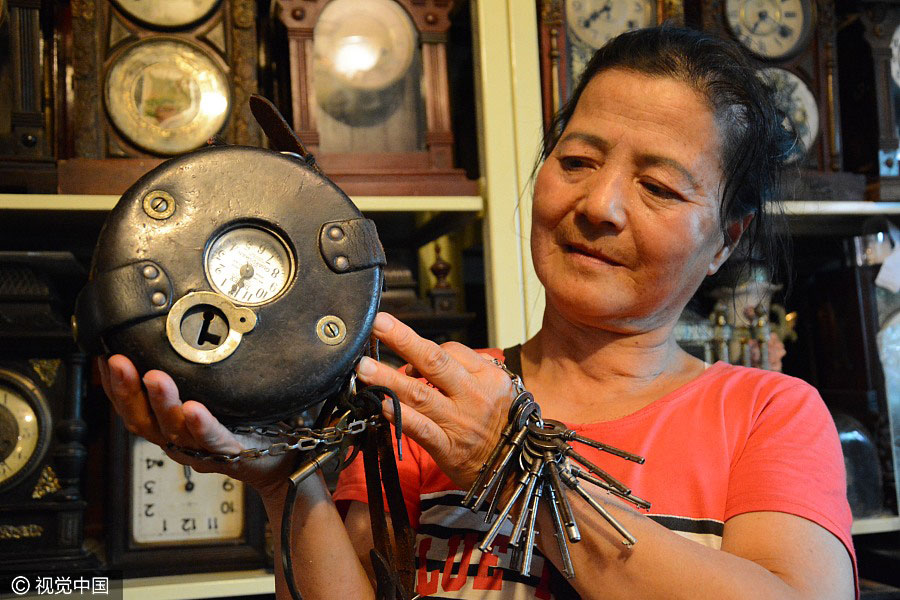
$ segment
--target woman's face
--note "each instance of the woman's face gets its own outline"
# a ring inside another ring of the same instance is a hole
[[[531,248],[536,271],[546,289],[548,309],[557,310],[576,323],[626,333],[646,331],[674,322],[707,273],[714,272],[726,257],[718,218],[722,180],[720,133],[707,100],[685,84],[669,78],[652,77],[625,70],[609,70],[596,75],[587,86],[560,140],[540,169],[535,184]]]

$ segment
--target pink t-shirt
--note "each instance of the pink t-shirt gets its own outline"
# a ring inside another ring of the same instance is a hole
[[[577,451],[632,488],[634,494],[653,503],[646,515],[673,531],[708,546],[719,549],[725,521],[734,516],[753,511],[778,511],[803,517],[825,528],[843,542],[855,563],[851,534],[852,515],[847,501],[843,456],[834,422],[816,390],[802,380],[769,371],[740,367],[718,362],[694,380],[632,414],[612,421],[569,425],[580,434],[646,457],[644,466],[623,460],[575,442]],[[463,494],[415,441],[404,439],[404,460],[398,463],[401,483],[411,520],[417,531],[417,593],[437,598],[551,598],[549,563],[537,554],[527,578],[507,569],[510,560],[504,545],[512,526],[507,522],[493,554],[483,555],[476,547],[487,528],[481,516],[459,506]],[[338,501],[367,501],[362,461],[355,461],[341,476],[334,498]]]

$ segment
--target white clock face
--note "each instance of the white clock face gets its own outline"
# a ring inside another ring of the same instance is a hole
[[[656,2],[652,0],[566,0],[566,17],[569,27],[582,42],[593,48],[599,48],[615,36],[627,31],[656,25]]]
[[[812,10],[810,0],[726,0],[725,7],[727,21],[736,38],[749,49],[758,55],[768,58],[781,58],[795,52],[805,41],[812,24]]]
[[[36,452],[40,435],[40,428],[37,413],[21,393],[9,386],[0,384],[0,483],[7,481],[24,469]]]
[[[798,147],[789,154],[788,161],[793,162],[800,159],[813,145],[819,132],[819,115],[818,108],[814,95],[806,84],[798,77],[792,73],[783,69],[775,68],[768,68],[760,71],[760,76],[773,86],[775,94],[775,104],[786,114],[787,126],[798,138]]]
[[[896,85],[900,86],[900,27],[898,27],[893,34],[891,42],[891,75]]]
[[[244,492],[242,483],[221,474],[199,473],[168,458],[160,447],[141,438],[132,438],[132,516],[131,520],[132,536],[135,543],[144,545],[182,543],[208,543],[232,541],[242,538],[244,534]]]
[[[213,288],[238,304],[251,305],[263,304],[273,299],[286,289],[292,275],[292,265],[291,254],[283,241],[272,232],[253,226],[244,226],[231,229],[219,236],[209,247],[206,258],[206,270],[208,279]]]

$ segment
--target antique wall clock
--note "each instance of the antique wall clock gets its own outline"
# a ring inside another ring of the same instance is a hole
[[[132,576],[255,568],[265,566],[265,517],[261,502],[254,491],[223,474],[197,472],[170,459],[160,447],[127,432],[120,419],[115,417],[111,437],[111,452],[109,497],[119,499],[108,506],[107,560],[110,566],[122,570],[125,576]]]
[[[80,492],[82,470],[87,454],[84,444],[86,426],[82,418],[83,380],[85,358],[76,348],[71,338],[68,317],[74,293],[85,282],[86,274],[70,253],[0,252],[0,572],[9,575],[55,570],[70,571],[96,567],[100,561],[85,550],[83,542],[83,517],[86,505]]]
[[[900,6],[883,2],[863,2],[862,21],[865,27],[865,38],[871,48],[874,74],[875,99],[877,104],[879,196],[881,200],[900,201],[900,121],[898,117],[900,109]]]
[[[758,60],[762,67],[760,76],[775,89],[776,100],[786,117],[785,125],[792,129],[798,142],[787,159],[806,170],[834,173],[842,169],[839,132],[834,5],[832,0],[701,0],[698,13],[687,11],[688,24],[736,40]]]
[[[199,148],[216,136],[230,143],[258,145],[261,137],[247,105],[248,96],[256,91],[257,46],[256,33],[256,3],[252,0],[170,0],[166,2],[149,2],[142,0],[73,0],[71,7],[71,36],[63,53],[73,69],[72,87],[62,128],[66,136],[61,152],[59,191],[75,193],[121,193],[135,179],[167,157]]]
[[[1,0],[0,5],[0,193],[40,192],[45,194],[56,190],[56,169],[54,161],[53,107],[53,35],[48,23],[52,22],[53,8],[49,3],[18,0]]]
[[[454,1],[446,0],[278,0],[276,15],[285,28],[290,62],[292,127],[315,154],[326,173],[349,194],[399,195],[420,194],[448,195],[477,193],[476,182],[466,179],[463,171],[454,167],[447,62],[447,38]]]
[[[538,0],[539,38],[544,122],[547,127],[553,116],[571,95],[585,66],[595,51],[612,38],[623,32],[656,25],[665,21],[683,25],[683,8],[681,0]]]

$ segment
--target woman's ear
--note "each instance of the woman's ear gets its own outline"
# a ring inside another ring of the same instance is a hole
[[[728,225],[726,232],[728,239],[728,243],[723,243],[722,247],[715,255],[710,263],[707,273],[708,276],[714,275],[731,254],[754,217],[754,213],[750,213],[739,219],[734,221]]]

